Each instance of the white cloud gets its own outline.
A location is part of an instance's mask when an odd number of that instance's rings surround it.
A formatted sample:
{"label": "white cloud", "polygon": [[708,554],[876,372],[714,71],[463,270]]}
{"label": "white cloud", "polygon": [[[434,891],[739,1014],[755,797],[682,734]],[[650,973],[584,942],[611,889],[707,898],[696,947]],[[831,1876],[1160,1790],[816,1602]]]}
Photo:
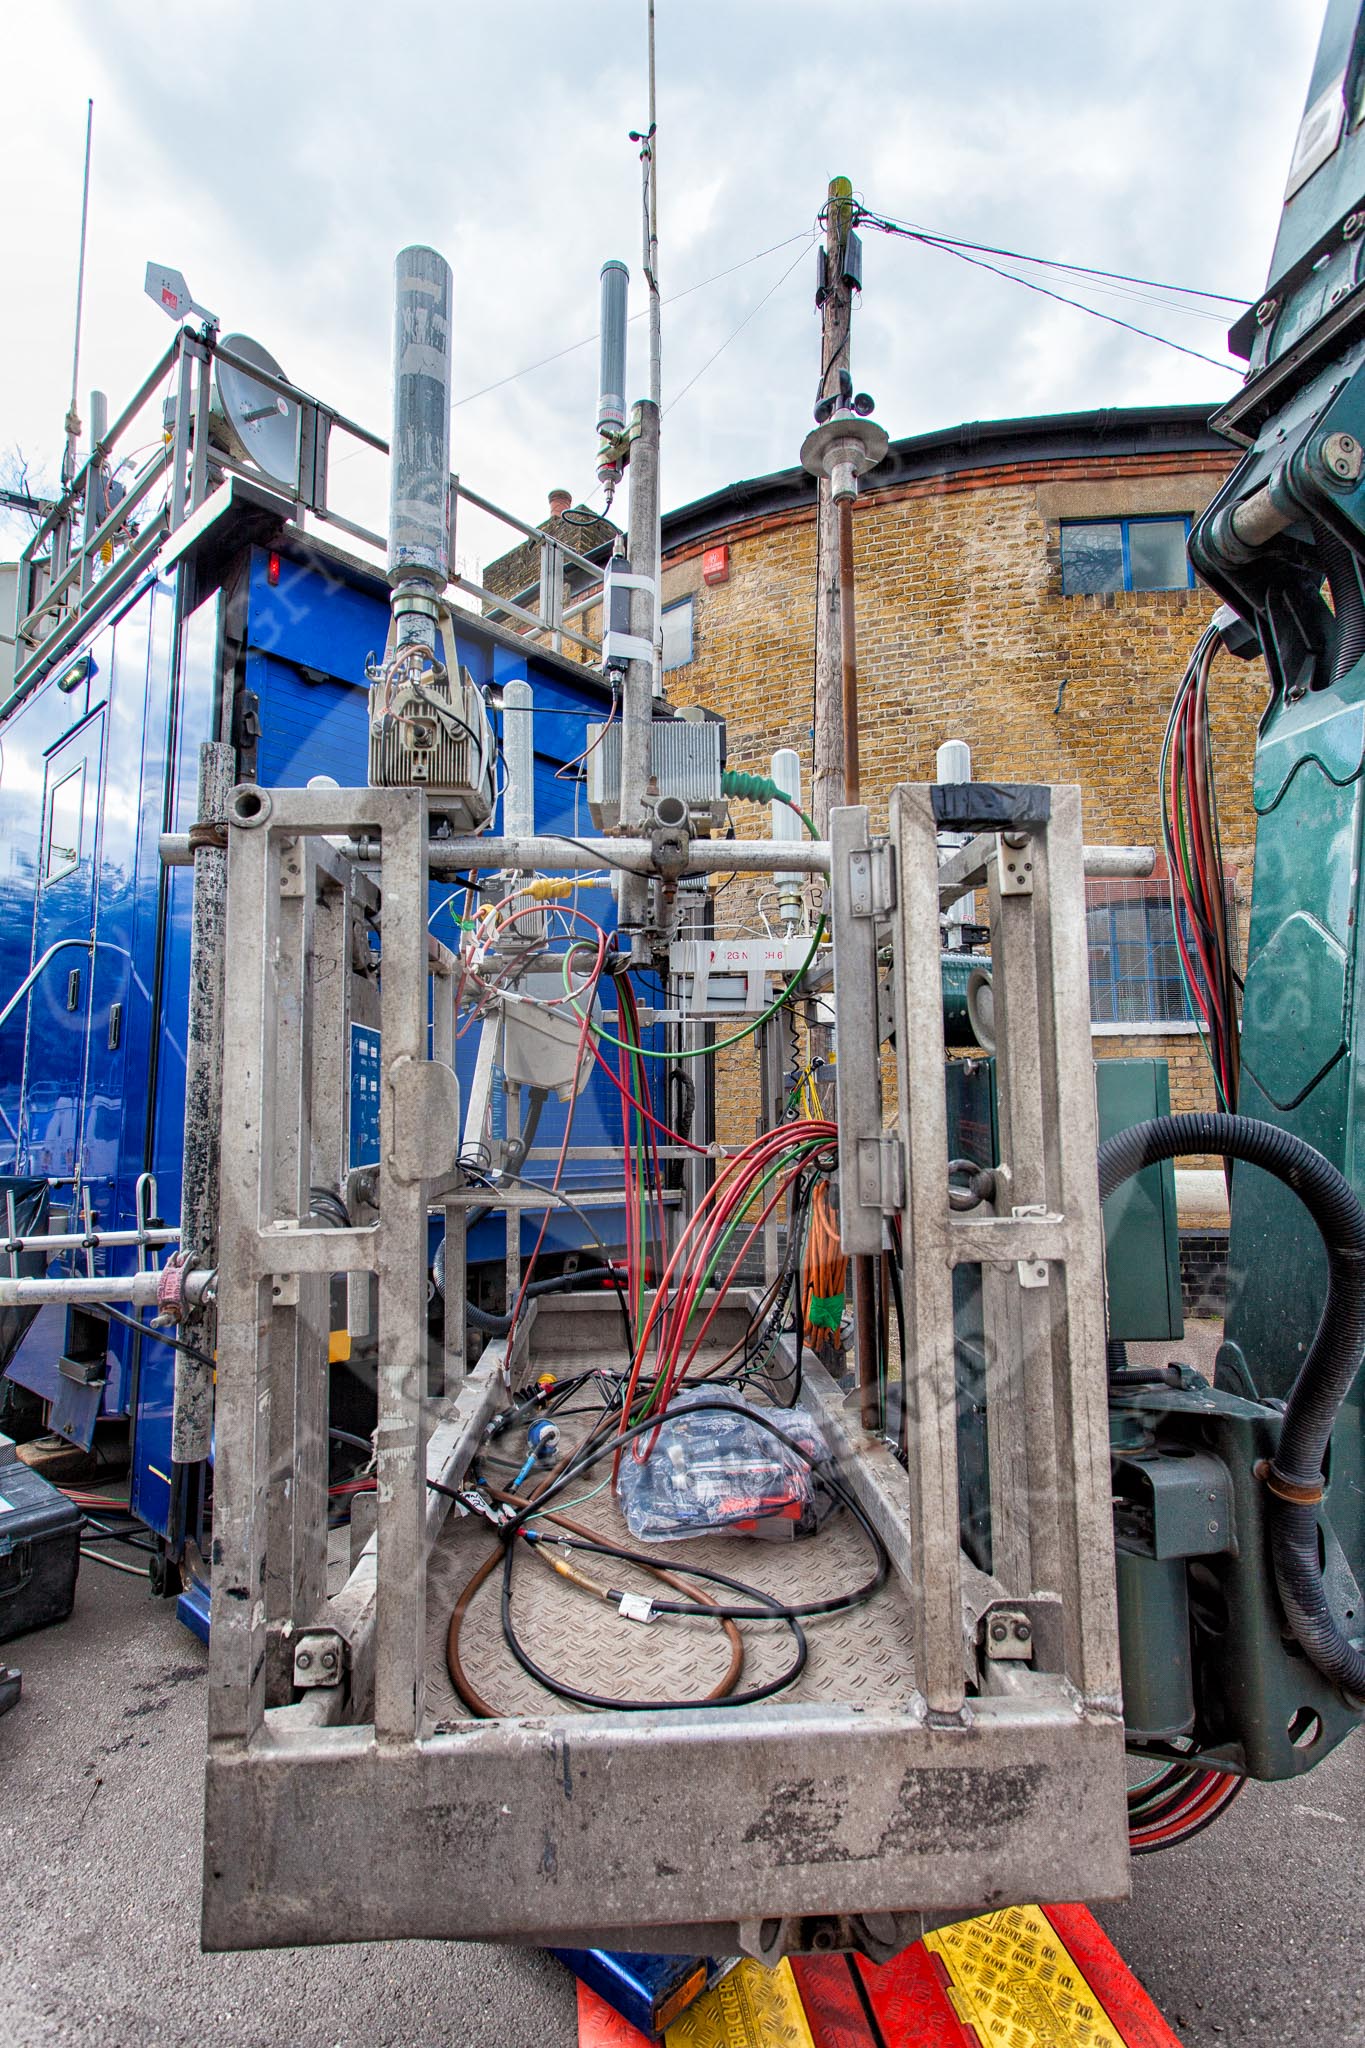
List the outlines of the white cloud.
{"label": "white cloud", "polygon": [[[14,80],[5,118],[9,201],[0,223],[8,318],[0,335],[0,443],[54,466],[66,407],[84,100],[95,96],[95,153],[82,385],[129,393],[170,335],[140,289],[148,257],[178,265],[227,327],[256,334],[299,382],[383,432],[387,410],[391,258],[404,241],[431,238],[456,268],[456,395],[477,389],[594,330],[599,262],[625,255],[640,308],[638,158],[627,131],[644,123],[643,0],[420,3],[400,15],[352,0],[207,0],[193,11],[164,0],[51,0],[45,9],[5,9],[0,62]],[[1139,11],[1065,0],[887,0],[832,10],[811,0],[659,0],[661,272],[666,295],[812,224],[831,173],[847,173],[869,205],[977,240],[1253,295],[1262,283],[1319,24],[1301,0],[1151,0]],[[892,434],[1013,413],[1222,397],[1234,380],[929,250],[869,233],[853,363]],[[805,260],[668,416],[664,501],[676,505],[739,477],[794,463],[813,395],[819,344]],[[595,349],[588,347],[455,412],[455,465],[474,488],[538,518],[549,487],[592,488]],[[684,299],[666,314],[664,398],[679,390],[783,273],[794,245]],[[1098,302],[1220,357],[1221,327],[1127,300]],[[644,322],[632,327],[631,384],[645,383]],[[465,542],[485,558],[499,541],[472,528]]]}

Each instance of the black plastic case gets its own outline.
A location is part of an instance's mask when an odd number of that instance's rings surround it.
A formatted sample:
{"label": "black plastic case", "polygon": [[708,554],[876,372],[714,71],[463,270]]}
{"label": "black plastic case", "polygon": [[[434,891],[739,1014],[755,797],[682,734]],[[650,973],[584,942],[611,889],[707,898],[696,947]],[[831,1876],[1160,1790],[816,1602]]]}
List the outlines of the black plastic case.
{"label": "black plastic case", "polygon": [[79,1538],[83,1517],[80,1509],[40,1475],[18,1459],[0,1466],[0,1642],[65,1619],[72,1611],[79,1560]]}

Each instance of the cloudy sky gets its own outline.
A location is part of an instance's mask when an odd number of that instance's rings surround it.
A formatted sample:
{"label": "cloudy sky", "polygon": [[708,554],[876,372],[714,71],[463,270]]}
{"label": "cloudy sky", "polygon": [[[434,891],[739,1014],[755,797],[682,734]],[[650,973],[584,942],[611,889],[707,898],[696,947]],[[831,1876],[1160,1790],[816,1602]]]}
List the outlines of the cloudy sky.
{"label": "cloudy sky", "polygon": [[[586,499],[594,487],[595,345],[597,269],[608,254],[627,259],[639,309],[639,162],[627,132],[645,122],[644,0],[419,0],[394,10],[347,0],[50,0],[35,10],[9,4],[0,20],[0,74],[23,85],[7,94],[1,247],[7,316],[0,331],[0,454],[20,448],[40,483],[56,473],[68,391],[85,99],[96,102],[81,387],[126,397],[170,338],[165,318],[141,294],[148,258],[183,269],[198,300],[272,349],[292,379],[386,433],[391,258],[406,241],[430,240],[456,271],[454,465],[469,485],[535,519],[557,484]],[[809,236],[830,175],[846,174],[869,208],[957,237],[1251,298],[1263,282],[1323,8],[1314,0],[904,0],[658,0],[661,277],[666,298],[664,357],[664,506],[793,462],[809,420],[819,353]],[[1019,413],[1225,397],[1236,377],[917,245],[867,233],[854,369],[891,435]],[[1225,322],[1124,296],[1089,301],[1223,362]],[[349,508],[381,519],[382,477],[361,457],[333,472]],[[499,549],[496,538],[470,527],[458,542],[470,568]],[[632,326],[631,395],[646,387],[645,322]]]}

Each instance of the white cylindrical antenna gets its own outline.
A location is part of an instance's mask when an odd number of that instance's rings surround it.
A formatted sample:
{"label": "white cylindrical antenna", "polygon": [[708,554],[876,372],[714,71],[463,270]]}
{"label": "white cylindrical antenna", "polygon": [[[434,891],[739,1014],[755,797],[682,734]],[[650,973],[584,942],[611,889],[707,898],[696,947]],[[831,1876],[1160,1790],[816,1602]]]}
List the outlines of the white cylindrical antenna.
{"label": "white cylindrical antenna", "polygon": [[[935,781],[941,785],[968,783],[972,777],[971,754],[968,744],[959,740],[948,740],[937,747],[935,759]],[[974,920],[975,900],[973,894],[959,896],[944,914],[949,949],[959,948],[961,928]],[[944,853],[967,842],[971,835],[963,832],[940,832],[937,836],[939,845]]]}
{"label": "white cylindrical antenna", "polygon": [[534,694],[528,681],[516,679],[503,686],[503,755],[506,777],[503,805],[503,832],[508,838],[529,837],[535,830],[534,751]]}
{"label": "white cylindrical antenna", "polygon": [[[802,805],[802,774],[799,754],[793,748],[780,748],[773,754],[771,765],[771,780],[775,786],[790,798],[796,809],[775,800],[771,804],[772,837],[776,840],[796,842],[803,837],[803,823],[798,813]],[[805,913],[804,874],[796,871],[781,871],[776,874],[780,915],[788,923],[802,922]]]}
{"label": "white cylindrical antenna", "polygon": [[618,259],[609,259],[601,268],[600,341],[600,379],[597,429],[600,435],[619,435],[626,426],[626,401],[627,309],[629,274],[626,264]]}
{"label": "white cylindrical antenna", "polygon": [[388,568],[398,646],[417,643],[436,650],[436,609],[449,577],[450,537],[451,271],[443,256],[426,246],[411,246],[400,252],[395,265],[395,319]]}
{"label": "white cylindrical antenna", "polygon": [[[87,480],[87,489],[91,494],[90,507],[92,515],[87,524],[87,532],[93,531],[94,526],[102,522],[110,508],[109,496],[110,472],[106,456],[101,453]],[[101,448],[108,429],[108,404],[106,395],[102,391],[92,390],[89,395],[90,445],[89,451],[92,459]]]}

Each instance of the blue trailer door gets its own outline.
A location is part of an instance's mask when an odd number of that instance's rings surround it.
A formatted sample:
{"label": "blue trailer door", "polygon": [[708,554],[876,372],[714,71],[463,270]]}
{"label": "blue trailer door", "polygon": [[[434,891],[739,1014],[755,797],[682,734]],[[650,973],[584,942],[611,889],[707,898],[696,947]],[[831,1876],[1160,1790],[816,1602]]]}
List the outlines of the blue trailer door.
{"label": "blue trailer door", "polygon": [[104,722],[102,710],[52,748],[46,760],[32,960],[35,966],[52,947],[64,943],[38,975],[29,997],[25,1043],[25,1087],[20,1150],[26,1171],[68,1184],[75,1174],[81,1138],[92,978],[89,942],[94,939],[99,776]]}

